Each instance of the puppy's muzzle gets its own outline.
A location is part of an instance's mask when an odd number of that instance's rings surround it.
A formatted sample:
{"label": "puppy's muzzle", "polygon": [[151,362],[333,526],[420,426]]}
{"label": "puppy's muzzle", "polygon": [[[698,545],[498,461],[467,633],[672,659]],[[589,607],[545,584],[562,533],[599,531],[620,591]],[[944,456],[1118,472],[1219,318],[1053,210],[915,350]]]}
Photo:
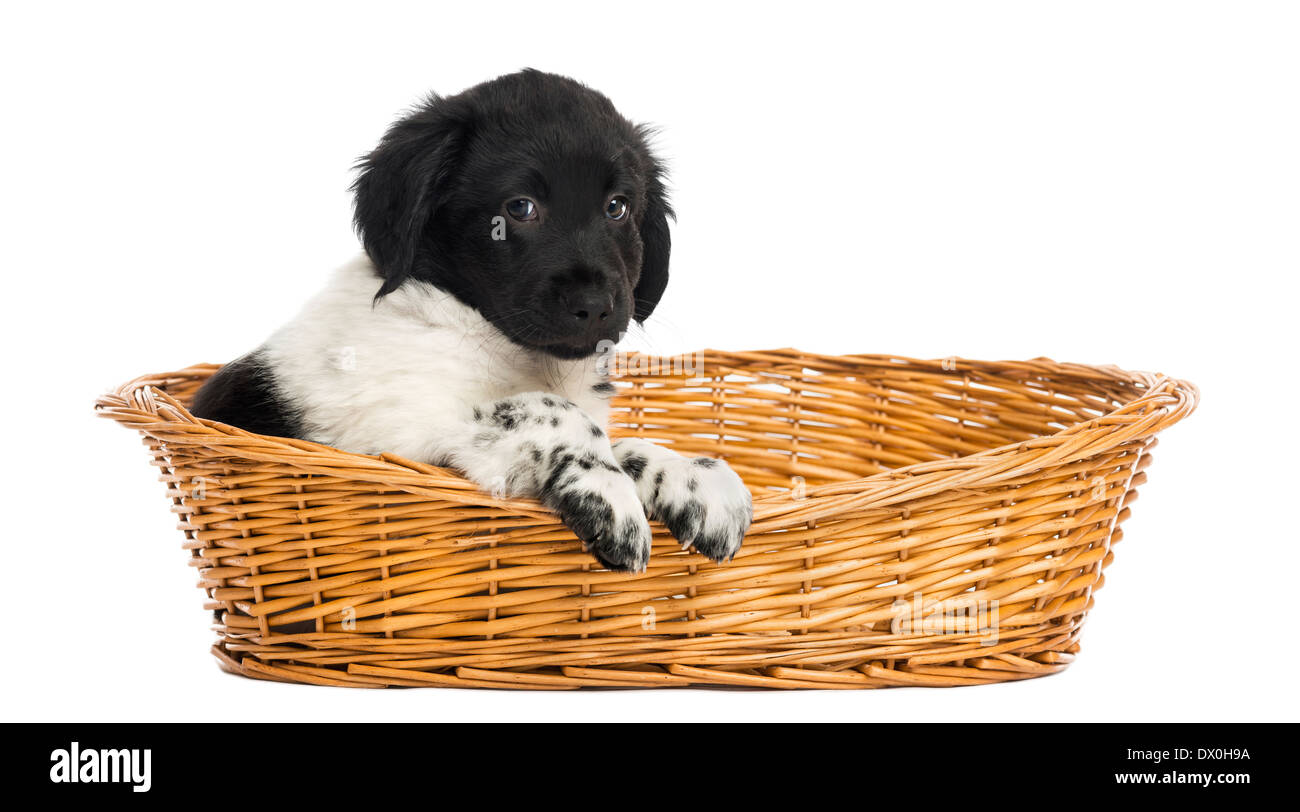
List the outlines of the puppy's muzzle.
{"label": "puppy's muzzle", "polygon": [[628,314],[621,308],[609,285],[602,280],[594,280],[576,283],[571,280],[558,290],[551,316],[555,331],[565,337],[565,343],[577,345],[591,345],[603,340],[616,340],[627,327]]}
{"label": "puppy's muzzle", "polygon": [[563,305],[571,320],[569,324],[577,331],[598,328],[608,321],[614,306],[613,298],[607,291],[592,289],[585,289],[563,295]]}

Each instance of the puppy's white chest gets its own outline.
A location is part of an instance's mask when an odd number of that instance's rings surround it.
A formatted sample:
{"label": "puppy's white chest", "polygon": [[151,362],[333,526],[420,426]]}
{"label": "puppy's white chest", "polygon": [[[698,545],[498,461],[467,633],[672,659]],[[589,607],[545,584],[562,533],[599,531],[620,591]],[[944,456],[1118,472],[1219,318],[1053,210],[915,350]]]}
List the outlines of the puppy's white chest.
{"label": "puppy's white chest", "polygon": [[527,392],[551,392],[578,404],[601,426],[608,420],[607,401],[592,388],[602,381],[595,360],[563,361],[515,346],[476,311],[434,287],[412,281],[375,303],[376,274],[364,257],[339,270],[324,291],[308,303],[300,315],[273,336],[264,348],[286,393],[290,393],[309,439],[360,453],[390,452],[418,460],[439,461],[447,455],[443,439],[472,415],[475,405]]}

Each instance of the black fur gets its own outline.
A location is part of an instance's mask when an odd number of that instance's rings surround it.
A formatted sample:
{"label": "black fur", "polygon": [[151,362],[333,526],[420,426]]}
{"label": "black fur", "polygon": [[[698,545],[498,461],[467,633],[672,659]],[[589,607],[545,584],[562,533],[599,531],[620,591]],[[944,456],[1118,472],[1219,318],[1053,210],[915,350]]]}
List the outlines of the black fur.
{"label": "black fur", "polygon": [[[593,354],[601,341],[617,341],[632,317],[642,322],[654,311],[667,283],[671,240],[667,221],[673,214],[665,191],[663,167],[648,148],[649,131],[624,119],[605,96],[569,78],[527,70],[493,79],[450,97],[431,96],[413,112],[392,126],[375,149],[361,161],[356,190],[355,224],[367,251],[383,276],[380,297],[410,278],[431,282],[479,311],[514,342],[567,359]],[[522,197],[536,202],[537,220],[521,223],[510,216],[505,204]],[[627,199],[630,213],[620,221],[606,217],[606,204],[615,196]],[[495,217],[503,218],[506,239],[492,239]]]}
{"label": "black fur", "polygon": [[198,417],[232,425],[254,433],[290,438],[301,437],[301,419],[280,394],[272,368],[265,361],[259,352],[255,351],[225,365],[206,382],[196,395],[189,408],[191,413]]}
{"label": "black fur", "polygon": [[[449,98],[434,95],[389,128],[376,148],[361,160],[355,185],[355,224],[366,251],[382,277],[375,298],[383,297],[411,278],[430,282],[478,310],[512,341],[563,358],[587,357],[598,350],[602,341],[617,341],[632,318],[643,322],[655,308],[668,281],[671,207],[666,196],[663,166],[648,148],[649,130],[622,117],[605,96],[573,80],[531,69],[490,80]],[[277,393],[274,375],[255,352],[223,368],[197,393],[192,413],[264,434],[297,437],[302,423]],[[540,215],[535,222],[518,222],[507,216],[506,203],[521,196],[535,200]],[[630,213],[621,221],[608,218],[604,206],[614,195],[627,199]],[[493,217],[504,217],[506,240],[493,240]],[[510,415],[493,414],[493,422],[507,431],[515,425]]]}
{"label": "black fur", "polygon": [[492,417],[492,423],[506,431],[512,431],[523,420],[528,416],[519,403],[509,400],[501,400],[496,405]]}
{"label": "black fur", "polygon": [[692,499],[684,503],[673,507],[663,506],[656,506],[653,517],[663,522],[675,538],[686,540],[696,540],[703,526],[706,510],[704,503],[696,499]]}
{"label": "black fur", "polygon": [[621,464],[623,471],[629,475],[635,481],[639,481],[647,464],[647,458],[638,454],[629,454],[622,460]]}

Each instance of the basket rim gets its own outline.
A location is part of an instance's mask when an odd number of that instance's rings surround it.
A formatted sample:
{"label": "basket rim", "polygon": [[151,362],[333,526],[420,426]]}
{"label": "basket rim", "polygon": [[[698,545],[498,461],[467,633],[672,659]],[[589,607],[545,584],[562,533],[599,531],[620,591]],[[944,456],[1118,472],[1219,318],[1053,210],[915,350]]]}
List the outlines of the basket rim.
{"label": "basket rim", "polygon": [[[887,507],[954,488],[981,487],[1015,478],[1045,467],[1071,464],[1131,441],[1149,437],[1188,417],[1198,405],[1200,393],[1195,384],[1158,373],[1128,371],[1112,365],[1101,366],[1058,362],[1042,357],[1024,361],[983,361],[952,357],[928,360],[881,354],[826,355],[786,348],[756,351],[705,350],[673,357],[629,352],[628,357],[666,363],[686,357],[705,358],[708,363],[732,361],[802,365],[824,371],[828,367],[889,369],[952,376],[973,372],[1085,382],[1114,382],[1143,390],[1140,394],[1108,413],[1069,426],[1055,433],[954,458],[922,462],[858,478],[808,487],[797,501],[780,492],[754,495],[754,524],[794,512],[808,519],[855,510]],[[534,500],[495,498],[454,471],[389,454],[375,455],[360,454],[308,441],[257,434],[223,423],[194,417],[165,387],[214,373],[222,364],[197,364],[172,372],[141,375],[97,397],[94,405],[97,414],[174,445],[198,445],[259,462],[286,465],[307,474],[347,477],[447,501],[553,520],[553,513]]]}

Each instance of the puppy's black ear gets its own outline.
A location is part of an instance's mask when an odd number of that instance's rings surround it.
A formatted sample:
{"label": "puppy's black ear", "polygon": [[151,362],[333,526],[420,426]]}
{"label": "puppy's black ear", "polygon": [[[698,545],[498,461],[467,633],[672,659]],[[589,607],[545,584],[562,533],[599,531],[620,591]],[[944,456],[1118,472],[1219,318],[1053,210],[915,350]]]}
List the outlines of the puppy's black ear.
{"label": "puppy's black ear", "polygon": [[634,317],[638,322],[644,322],[656,307],[668,283],[671,242],[668,220],[674,216],[665,187],[665,169],[644,144],[650,132],[641,126],[638,131],[642,139],[642,153],[646,176],[646,201],[640,225],[640,234],[643,246],[643,255],[641,273],[633,293],[635,302]]}
{"label": "puppy's black ear", "polygon": [[384,281],[376,299],[396,290],[414,271],[419,260],[423,233],[446,194],[468,135],[468,118],[447,99],[433,95],[422,105],[390,127],[376,148],[357,163],[360,173],[352,187],[355,197],[354,224],[367,253],[383,275]]}

